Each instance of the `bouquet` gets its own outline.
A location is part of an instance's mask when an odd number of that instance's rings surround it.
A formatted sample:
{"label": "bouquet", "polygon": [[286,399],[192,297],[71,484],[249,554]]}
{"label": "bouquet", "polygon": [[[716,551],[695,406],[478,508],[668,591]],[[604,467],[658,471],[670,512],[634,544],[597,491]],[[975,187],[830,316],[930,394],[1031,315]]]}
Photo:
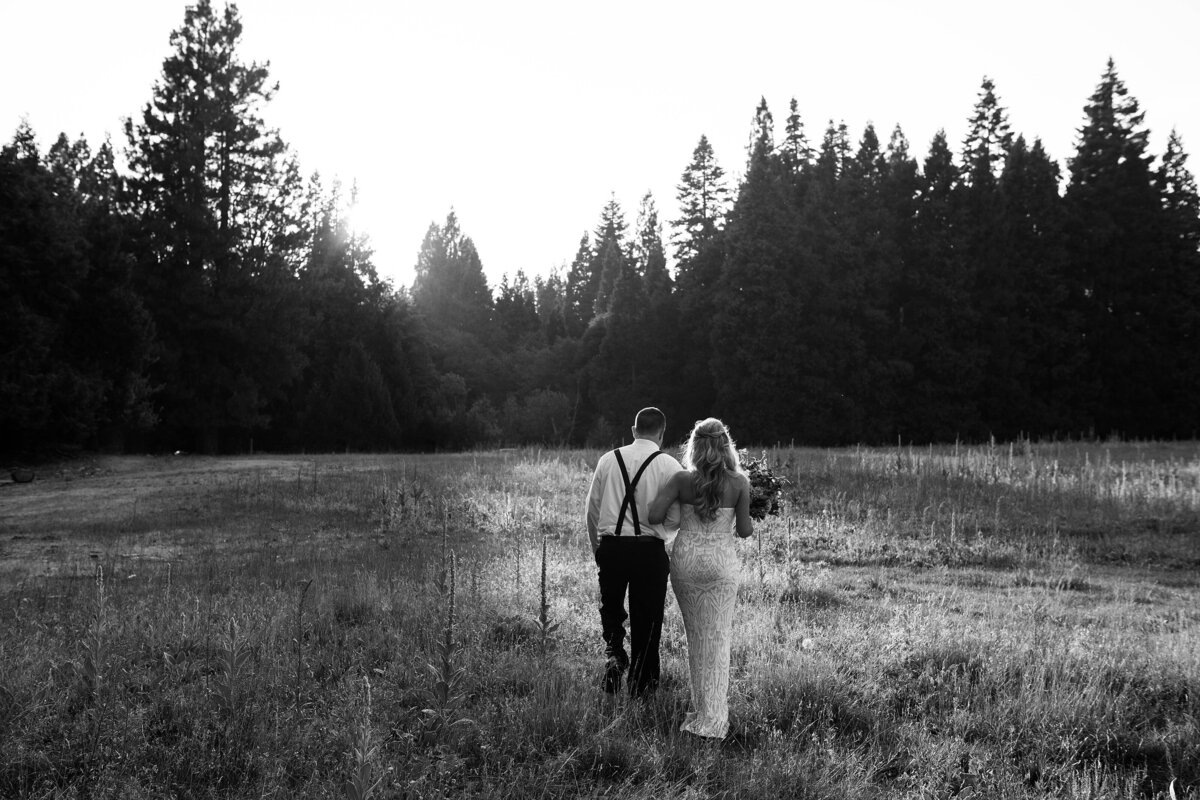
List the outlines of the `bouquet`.
{"label": "bouquet", "polygon": [[743,470],[750,479],[750,515],[753,519],[762,521],[768,515],[777,516],[781,513],[780,504],[783,488],[787,481],[783,478],[773,473],[767,460],[765,450],[760,458],[751,457],[745,449],[739,451],[739,459]]}

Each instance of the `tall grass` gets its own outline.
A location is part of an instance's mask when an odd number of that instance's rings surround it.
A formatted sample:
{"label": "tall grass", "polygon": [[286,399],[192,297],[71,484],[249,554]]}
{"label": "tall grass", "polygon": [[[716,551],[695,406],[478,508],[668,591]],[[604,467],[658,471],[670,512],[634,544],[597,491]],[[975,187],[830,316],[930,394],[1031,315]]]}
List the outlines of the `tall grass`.
{"label": "tall grass", "polygon": [[968,797],[1167,797],[1200,797],[1200,524],[1195,499],[1198,451],[1194,444],[1018,444],[972,448],[776,449],[768,457],[793,480],[784,516],[758,525],[758,540],[738,544],[744,563],[732,665],[730,736],[717,745],[678,732],[688,704],[686,644],[678,612],[669,604],[663,637],[664,681],[656,695],[642,702],[604,697],[595,572],[579,509],[597,453],[532,450],[423,457],[319,457],[213,461],[176,459],[133,472],[125,461],[92,478],[0,491],[0,520],[8,548],[0,563],[0,797]]}

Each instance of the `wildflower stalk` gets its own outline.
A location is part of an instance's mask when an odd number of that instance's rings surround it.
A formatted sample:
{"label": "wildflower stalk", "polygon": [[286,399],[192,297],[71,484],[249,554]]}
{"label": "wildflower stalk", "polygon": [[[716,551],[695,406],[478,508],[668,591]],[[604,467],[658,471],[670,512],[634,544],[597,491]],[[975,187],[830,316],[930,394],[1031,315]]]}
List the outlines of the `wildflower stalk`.
{"label": "wildflower stalk", "polygon": [[466,677],[466,668],[459,663],[463,648],[455,641],[456,611],[455,607],[456,557],[452,552],[449,558],[447,587],[448,609],[442,636],[436,647],[436,662],[427,664],[433,683],[432,688],[426,693],[429,705],[422,712],[424,719],[424,737],[433,742],[450,729],[471,722],[458,716],[466,695],[463,687]]}
{"label": "wildflower stalk", "polygon": [[447,594],[448,560],[448,518],[449,512],[448,505],[443,510],[443,519],[441,543],[441,558],[440,569],[435,579],[435,585],[441,595]]}
{"label": "wildflower stalk", "polygon": [[245,673],[245,669],[251,654],[250,648],[240,636],[236,623],[230,620],[227,645],[219,651],[219,668],[213,682],[219,707],[231,720],[238,707],[239,692]]}
{"label": "wildflower stalk", "polygon": [[346,783],[346,797],[350,800],[367,800],[372,797],[382,778],[374,778],[373,763],[378,751],[378,746],[373,740],[371,732],[371,685],[368,677],[364,676],[365,709],[355,736],[351,752],[354,766],[352,774]]}
{"label": "wildflower stalk", "polygon": [[98,566],[95,580],[97,593],[96,598],[96,607],[92,627],[82,642],[83,650],[82,661],[80,670],[86,689],[93,700],[99,700],[104,678],[103,665],[105,658],[105,650],[103,638],[103,631],[105,620],[106,597],[103,566]]}
{"label": "wildflower stalk", "polygon": [[558,623],[551,623],[550,618],[547,585],[547,539],[543,534],[541,553],[541,570],[539,614],[535,619],[540,636],[541,652],[545,653],[548,649],[551,635],[558,627]]}

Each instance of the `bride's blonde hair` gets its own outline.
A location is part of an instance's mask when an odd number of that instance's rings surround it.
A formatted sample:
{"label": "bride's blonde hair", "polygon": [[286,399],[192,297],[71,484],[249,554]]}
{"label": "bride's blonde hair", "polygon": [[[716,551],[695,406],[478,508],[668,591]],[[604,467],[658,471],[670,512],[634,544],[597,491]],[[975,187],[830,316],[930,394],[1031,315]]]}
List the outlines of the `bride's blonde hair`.
{"label": "bride's blonde hair", "polygon": [[703,520],[713,520],[720,505],[722,489],[727,474],[741,472],[740,462],[735,444],[724,424],[717,418],[707,418],[696,423],[689,436],[682,455],[682,463],[685,469],[692,471],[696,497],[696,514]]}

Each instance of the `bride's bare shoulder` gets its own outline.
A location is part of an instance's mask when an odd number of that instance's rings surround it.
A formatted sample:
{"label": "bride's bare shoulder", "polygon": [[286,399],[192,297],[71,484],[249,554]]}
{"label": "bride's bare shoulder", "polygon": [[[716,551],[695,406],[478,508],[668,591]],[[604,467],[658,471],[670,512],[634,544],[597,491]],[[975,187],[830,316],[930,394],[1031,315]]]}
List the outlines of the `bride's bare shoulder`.
{"label": "bride's bare shoulder", "polygon": [[725,486],[723,499],[726,505],[731,507],[735,505],[742,491],[749,489],[749,478],[743,473],[739,472],[735,472],[730,475],[731,478]]}

